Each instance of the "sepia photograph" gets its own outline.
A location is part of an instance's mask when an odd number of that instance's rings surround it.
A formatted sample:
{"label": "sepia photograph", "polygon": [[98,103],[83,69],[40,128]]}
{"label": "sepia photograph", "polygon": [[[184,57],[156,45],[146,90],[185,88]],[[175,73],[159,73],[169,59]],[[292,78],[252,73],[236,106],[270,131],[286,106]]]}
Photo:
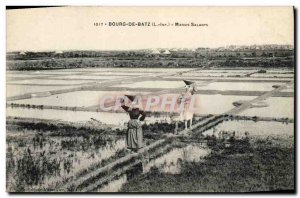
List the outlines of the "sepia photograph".
{"label": "sepia photograph", "polygon": [[6,7],[6,191],[10,193],[163,193],[296,193],[295,93],[296,79],[294,35],[295,29],[295,10],[293,6],[261,7],[198,7],[137,7],[64,6],[60,7]]}

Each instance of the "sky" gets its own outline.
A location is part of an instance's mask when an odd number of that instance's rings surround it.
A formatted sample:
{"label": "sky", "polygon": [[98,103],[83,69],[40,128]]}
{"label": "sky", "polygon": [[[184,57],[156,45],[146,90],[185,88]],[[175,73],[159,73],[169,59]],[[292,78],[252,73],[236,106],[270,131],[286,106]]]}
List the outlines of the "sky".
{"label": "sky", "polygon": [[[59,50],[119,50],[138,49],[161,48],[186,48],[209,47],[216,47],[232,45],[239,45],[286,44],[293,45],[294,41],[294,24],[293,7],[60,7],[56,8],[38,8],[32,9],[10,10],[6,10],[7,22],[7,51],[36,51]],[[193,27],[186,27],[166,26],[168,27],[128,26],[124,27],[94,26],[96,22],[100,23],[119,22],[143,22],[168,23],[172,24],[176,23],[191,23],[206,24],[209,26]]]}

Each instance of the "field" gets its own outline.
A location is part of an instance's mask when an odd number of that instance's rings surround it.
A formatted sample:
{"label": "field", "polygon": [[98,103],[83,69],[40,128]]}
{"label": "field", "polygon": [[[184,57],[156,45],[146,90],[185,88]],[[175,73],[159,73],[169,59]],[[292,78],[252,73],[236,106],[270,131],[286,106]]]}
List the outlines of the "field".
{"label": "field", "polygon": [[[57,192],[73,191],[84,192],[176,192],[233,192],[274,191],[283,190],[294,191],[294,74],[294,70],[290,68],[264,68],[265,72],[261,73],[261,68],[255,67],[249,69],[234,67],[204,69],[198,68],[84,68],[26,71],[7,71],[7,154],[6,158],[7,170],[7,192],[34,192],[38,191]],[[179,123],[179,134],[174,134],[175,123],[167,112],[149,112],[143,125],[145,148],[139,153],[132,153],[125,148],[126,124],[130,117],[123,111],[102,112],[98,104],[102,97],[108,95],[161,95],[166,94],[178,96],[185,89],[183,79],[196,82],[197,86],[196,98],[199,102],[195,113],[192,130],[184,130],[184,123]]]}

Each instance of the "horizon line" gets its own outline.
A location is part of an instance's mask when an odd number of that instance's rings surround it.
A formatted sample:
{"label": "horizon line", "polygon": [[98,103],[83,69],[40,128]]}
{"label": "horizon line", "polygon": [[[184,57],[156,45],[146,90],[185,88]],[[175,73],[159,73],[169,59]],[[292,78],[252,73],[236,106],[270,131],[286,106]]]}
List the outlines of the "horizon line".
{"label": "horizon line", "polygon": [[192,49],[205,48],[212,49],[223,48],[221,47],[227,48],[231,46],[239,47],[246,46],[244,47],[251,46],[268,46],[272,45],[283,46],[290,46],[294,47],[294,44],[248,44],[238,45],[232,44],[230,45],[214,47],[209,47],[205,46],[199,47],[169,47],[163,48],[165,47],[149,48],[143,48],[125,49],[53,49],[35,50],[20,50],[22,49],[14,50],[10,50],[12,51],[6,50],[6,53],[17,52],[44,52],[63,51],[132,51],[147,50],[160,49],[164,50],[165,49],[169,50],[174,49]]}

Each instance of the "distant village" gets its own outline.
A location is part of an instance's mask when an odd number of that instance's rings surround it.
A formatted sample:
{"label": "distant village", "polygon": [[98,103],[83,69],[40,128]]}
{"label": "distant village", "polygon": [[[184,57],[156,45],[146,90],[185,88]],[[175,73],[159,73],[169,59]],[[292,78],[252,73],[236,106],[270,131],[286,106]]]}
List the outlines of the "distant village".
{"label": "distant village", "polygon": [[294,67],[294,47],[291,45],[259,45],[241,46],[231,45],[226,47],[210,48],[201,47],[197,48],[160,48],[133,50],[68,50],[38,51],[23,51],[7,52],[7,70],[25,70],[56,69],[78,68],[87,67],[176,67],[262,67]]}
{"label": "distant village", "polygon": [[40,54],[38,53],[45,54],[47,53],[59,55],[61,54],[73,52],[78,52],[81,56],[80,52],[90,53],[95,52],[103,53],[112,52],[140,52],[138,53],[144,52],[142,53],[157,54],[168,55],[182,53],[200,53],[207,52],[205,53],[220,52],[252,52],[259,51],[257,52],[264,51],[293,51],[295,46],[291,45],[278,45],[272,44],[274,45],[240,45],[242,46],[236,45],[231,45],[223,47],[211,48],[204,47],[194,48],[155,48],[151,49],[129,50],[68,50],[64,51],[60,50],[52,51],[22,51],[8,52],[7,55],[8,57],[14,55],[19,55],[23,56],[35,54]]}

